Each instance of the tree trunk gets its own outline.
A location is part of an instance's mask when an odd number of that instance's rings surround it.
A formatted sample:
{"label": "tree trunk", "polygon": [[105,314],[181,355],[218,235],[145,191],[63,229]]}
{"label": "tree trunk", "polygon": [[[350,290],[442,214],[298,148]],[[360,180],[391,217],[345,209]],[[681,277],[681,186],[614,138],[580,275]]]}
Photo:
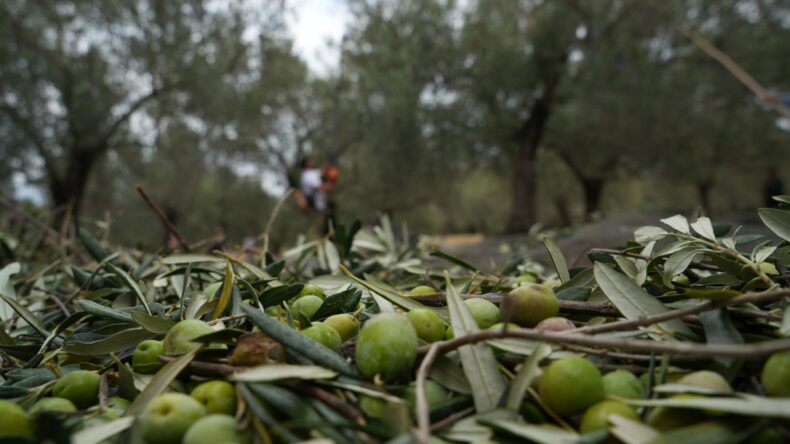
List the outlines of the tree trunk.
{"label": "tree trunk", "polygon": [[697,185],[698,196],[700,200],[700,204],[704,212],[704,216],[712,217],[711,193],[713,186],[713,181],[709,180],[698,184]]}
{"label": "tree trunk", "polygon": [[520,130],[516,148],[512,158],[513,166],[511,181],[511,210],[507,227],[507,231],[511,233],[526,233],[537,220],[537,201],[536,158],[537,150],[542,139],[546,123],[550,114],[549,102],[553,95],[548,93],[536,101],[531,114]]}
{"label": "tree trunk", "polygon": [[[566,153],[558,152],[559,155],[578,180],[583,189],[584,207],[584,219],[590,222],[594,213],[600,211],[600,206],[604,188],[607,182],[607,178],[611,176],[618,163],[618,157],[614,156],[607,160],[600,169],[601,173],[585,171],[584,166],[580,166],[576,163],[572,161],[570,156]],[[592,174],[586,177],[585,173]]]}
{"label": "tree trunk", "polygon": [[594,178],[580,178],[584,193],[585,215],[585,220],[591,220],[594,213],[600,210],[600,203],[606,180],[600,177]]}
{"label": "tree trunk", "polygon": [[77,225],[77,217],[79,216],[85,191],[90,174],[102,150],[87,148],[75,147],[71,151],[64,174],[54,177],[50,177],[50,191],[56,215],[53,222],[56,229],[61,228],[70,209],[72,223]]}
{"label": "tree trunk", "polygon": [[559,215],[560,225],[564,227],[568,227],[573,225],[573,220],[571,212],[568,206],[567,200],[565,196],[561,196],[555,200],[555,207],[558,214]]}
{"label": "tree trunk", "polygon": [[513,157],[513,168],[511,180],[511,208],[507,230],[512,233],[527,232],[537,219],[536,214],[537,209],[536,200],[537,196],[536,189],[535,153],[537,148],[525,144],[516,150]]}
{"label": "tree trunk", "polygon": [[543,137],[545,128],[549,118],[564,68],[568,58],[569,50],[565,50],[556,60],[545,60],[542,71],[543,94],[535,99],[527,119],[516,134],[516,147],[512,157],[512,170],[511,185],[512,189],[510,214],[507,226],[508,233],[526,233],[537,220],[537,177],[536,162],[537,152]]}

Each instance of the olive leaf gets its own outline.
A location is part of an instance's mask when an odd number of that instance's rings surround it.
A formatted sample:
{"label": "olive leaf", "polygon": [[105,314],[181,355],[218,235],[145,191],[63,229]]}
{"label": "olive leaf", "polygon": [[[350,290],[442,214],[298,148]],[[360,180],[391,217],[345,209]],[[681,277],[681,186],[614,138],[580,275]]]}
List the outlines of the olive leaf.
{"label": "olive leaf", "polygon": [[437,249],[431,252],[430,255],[436,257],[443,259],[455,265],[473,272],[479,272],[478,268],[463,260]]}
{"label": "olive leaf", "polygon": [[263,366],[254,367],[232,375],[230,379],[235,381],[246,382],[266,382],[287,379],[301,379],[305,380],[318,379],[330,379],[336,377],[338,373],[319,366],[280,364],[268,364]]}
{"label": "olive leaf", "polygon": [[544,245],[550,256],[561,282],[564,284],[570,281],[570,276],[565,258],[562,252],[552,238],[546,237],[544,240]]}
{"label": "olive leaf", "polygon": [[405,310],[411,310],[417,308],[422,308],[425,306],[416,301],[386,289],[379,285],[372,284],[371,282],[359,278],[352,273],[344,266],[340,264],[340,270],[356,283],[381,296],[390,302]]}
{"label": "olive leaf", "polygon": [[114,420],[108,422],[104,422],[78,431],[72,435],[71,440],[72,444],[98,444],[106,441],[116,435],[128,429],[135,421],[135,417],[125,417]]}
{"label": "olive leaf", "polygon": [[78,229],[78,237],[88,253],[92,258],[98,262],[104,261],[111,253],[104,248],[99,242],[90,232],[83,228]]}
{"label": "olive leaf", "polygon": [[617,398],[620,402],[635,406],[654,407],[669,407],[695,409],[735,414],[739,415],[776,418],[790,418],[790,398],[771,398],[746,394],[741,394],[737,397],[681,398],[672,397],[663,399],[654,399],[650,400]]}
{"label": "olive leaf", "polygon": [[140,415],[148,404],[155,398],[161,394],[171,383],[189,364],[194,358],[199,350],[194,350],[178,357],[169,362],[158,371],[148,383],[145,388],[135,399],[125,413],[127,417]]}
{"label": "olive leaf", "polygon": [[661,219],[661,222],[682,233],[688,234],[690,233],[689,224],[687,218],[683,216],[678,214],[673,216],[669,218]]}
{"label": "olive leaf", "polygon": [[228,259],[225,264],[225,274],[221,293],[219,299],[212,316],[212,320],[218,319],[225,309],[230,301],[231,293],[232,293],[234,276],[233,267]]}
{"label": "olive leaf", "polygon": [[540,374],[539,364],[541,360],[547,357],[551,354],[551,346],[541,343],[535,349],[533,353],[526,358],[521,368],[511,384],[508,394],[506,405],[510,410],[518,411],[523,401],[527,389],[531,384]]}
{"label": "olive leaf", "polygon": [[262,293],[259,298],[260,303],[266,308],[277,305],[294,297],[300,293],[304,286],[303,284],[293,284],[289,285],[283,285],[269,288]]}
{"label": "olive leaf", "polygon": [[169,265],[173,265],[194,263],[217,262],[224,262],[223,258],[217,256],[205,254],[193,254],[174,254],[163,258],[162,263]]}
{"label": "olive leaf", "polygon": [[298,331],[264,314],[257,309],[247,305],[242,305],[242,310],[249,319],[265,333],[283,344],[286,348],[297,351],[317,363],[339,373],[352,377],[358,377],[358,372],[336,353],[320,343],[304,335]]}
{"label": "olive leaf", "polygon": [[667,231],[662,228],[653,226],[644,226],[639,228],[634,231],[634,239],[637,243],[644,244],[649,242],[661,240],[668,234]]}
{"label": "olive leaf", "polygon": [[665,285],[670,288],[674,288],[672,281],[673,278],[687,269],[693,260],[699,255],[707,251],[703,248],[697,247],[688,247],[675,252],[668,257],[664,265],[664,270],[662,274],[662,278]]}
{"label": "olive leaf", "polygon": [[111,308],[87,299],[81,299],[76,302],[84,311],[92,315],[104,318],[111,319],[123,322],[133,322],[134,320],[131,315],[131,314],[117,310]]}
{"label": "olive leaf", "polygon": [[[483,412],[495,409],[505,389],[505,385],[503,377],[499,371],[493,352],[489,345],[481,342],[462,346],[458,350],[463,369],[471,388],[477,412]],[[447,302],[449,310],[451,323],[455,336],[460,337],[478,332],[479,328],[464,302],[451,283],[449,274],[445,273],[445,278],[447,289]]]}
{"label": "olive leaf", "polygon": [[[16,299],[16,294],[13,286],[11,282],[11,277],[20,272],[21,266],[19,262],[13,262],[0,269],[0,294],[3,294],[12,299]],[[7,321],[12,317],[14,310],[8,303],[3,300],[0,300],[0,321]]]}
{"label": "olive leaf", "polygon": [[[740,332],[736,329],[731,320],[728,312],[724,309],[717,309],[704,312],[699,315],[704,330],[707,343],[714,344],[744,344],[744,339]],[[725,366],[732,366],[737,360],[733,358],[717,357],[713,360]]]}
{"label": "olive leaf", "polygon": [[147,303],[146,299],[141,290],[139,286],[124,270],[113,264],[109,262],[106,262],[105,265],[107,267],[122,280],[125,284],[134,294],[143,306],[148,314],[150,315],[151,311]]}
{"label": "olive leaf", "polygon": [[607,419],[612,426],[608,431],[619,439],[625,444],[641,444],[654,442],[661,436],[660,432],[643,423],[626,418],[620,415],[610,415]]}
{"label": "olive leaf", "polygon": [[132,320],[149,332],[156,334],[166,334],[176,323],[176,322],[159,317],[146,314],[142,312],[133,311],[130,313]]}
{"label": "olive leaf", "polygon": [[583,442],[581,438],[577,433],[561,429],[548,428],[536,425],[510,420],[490,420],[482,422],[494,428],[539,444],[580,444]]}
{"label": "olive leaf", "polygon": [[716,238],[713,225],[708,217],[700,217],[695,222],[691,224],[691,228],[698,234],[703,237],[716,243]]}
{"label": "olive leaf", "polygon": [[342,292],[328,296],[311,318],[311,320],[319,320],[335,314],[346,312],[351,312],[355,310],[361,299],[362,293],[358,288],[350,288]]}
{"label": "olive leaf", "polygon": [[[638,286],[630,279],[608,266],[596,262],[594,266],[594,273],[596,281],[609,300],[613,303],[626,319],[638,319],[642,317],[661,313],[669,311],[661,302]],[[662,323],[665,327],[679,333],[693,335],[692,331],[680,320],[674,319]]]}
{"label": "olive leaf", "polygon": [[758,214],[763,223],[773,232],[783,240],[790,242],[790,211],[770,208],[762,208],[758,210]]}
{"label": "olive leaf", "polygon": [[64,351],[70,353],[79,355],[92,356],[106,355],[110,353],[115,353],[123,351],[133,347],[143,340],[150,339],[157,335],[142,328],[134,328],[121,331],[117,333],[95,341],[85,342],[67,342],[64,346]]}
{"label": "olive leaf", "polygon": [[0,288],[0,299],[10,306],[22,319],[42,336],[46,338],[50,335],[48,331],[39,318],[19,302],[4,294]]}

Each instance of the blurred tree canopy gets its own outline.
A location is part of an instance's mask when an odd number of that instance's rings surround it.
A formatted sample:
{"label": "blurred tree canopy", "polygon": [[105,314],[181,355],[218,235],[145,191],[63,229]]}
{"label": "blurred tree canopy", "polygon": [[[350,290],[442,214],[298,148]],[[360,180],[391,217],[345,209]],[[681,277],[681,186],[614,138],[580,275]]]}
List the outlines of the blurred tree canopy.
{"label": "blurred tree canopy", "polygon": [[[281,190],[295,184],[297,159],[308,154],[324,159],[337,153],[342,173],[338,195],[342,217],[369,219],[384,210],[424,231],[524,232],[535,224],[573,224],[603,212],[689,209],[699,204],[707,212],[732,211],[762,203],[760,194],[767,171],[788,172],[790,125],[680,33],[684,25],[694,30],[731,56],[771,91],[790,91],[790,5],[780,0],[663,1],[487,0],[460,2],[449,0],[348,0],[351,15],[338,70],[322,77],[312,73],[295,52],[283,18],[289,3],[137,0],[26,1],[9,0],[0,5],[0,168],[6,186],[15,172],[45,186],[60,218],[69,210],[91,220],[112,215],[118,235],[149,242],[153,218],[133,191],[142,184],[190,238],[207,237],[220,225],[235,239],[258,233]],[[288,207],[281,229],[290,234],[304,229],[310,220]]]}

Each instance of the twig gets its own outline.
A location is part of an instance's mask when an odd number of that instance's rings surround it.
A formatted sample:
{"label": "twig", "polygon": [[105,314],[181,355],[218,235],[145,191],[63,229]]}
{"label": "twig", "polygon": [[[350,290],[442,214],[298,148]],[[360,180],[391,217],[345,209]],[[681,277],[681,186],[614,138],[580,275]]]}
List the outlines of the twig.
{"label": "twig", "polygon": [[49,237],[57,241],[59,238],[59,234],[48,225],[36,217],[30,214],[12,200],[0,195],[0,203],[22,217],[44,233]]}
{"label": "twig", "polygon": [[[606,358],[612,358],[625,360],[649,362],[652,358],[652,356],[647,354],[637,354],[616,352],[608,349],[598,349],[586,347],[565,345],[564,348],[581,353],[599,356]],[[700,361],[707,358],[699,358],[682,356],[678,356],[673,359],[673,361],[678,362]]]}
{"label": "twig", "polygon": [[779,284],[774,282],[759,266],[759,265],[743,255],[743,254],[736,249],[727,247],[728,248],[723,247],[716,242],[682,233],[675,232],[668,234],[676,238],[699,243],[714,251],[730,255],[737,261],[750,268],[763,282],[769,290],[779,287]]}
{"label": "twig", "polygon": [[575,266],[581,261],[584,256],[588,254],[591,250],[591,245],[585,242],[584,247],[571,263],[571,267]]}
{"label": "twig", "polygon": [[327,391],[319,387],[315,386],[299,381],[280,381],[280,384],[290,388],[305,395],[312,397],[325,404],[342,415],[360,425],[365,424],[364,417],[360,410]]}
{"label": "twig", "polygon": [[[282,385],[288,387],[294,390],[312,397],[322,402],[348,418],[358,423],[362,420],[363,416],[360,411],[351,405],[341,400],[325,390],[299,381],[289,381],[278,381]],[[193,361],[189,363],[189,367],[197,369],[206,370],[225,375],[236,373],[247,370],[245,367],[232,366],[227,364],[197,361]],[[158,356],[159,360],[165,362],[173,361],[174,357],[164,356]]]}
{"label": "twig", "polygon": [[[600,248],[595,248],[590,250],[592,252],[598,252],[607,254],[611,255],[615,255],[627,257],[644,260],[648,262],[652,260],[652,257],[643,255],[636,253],[612,249]],[[718,268],[712,265],[705,264],[699,263],[693,263],[689,265],[689,268],[693,268],[702,270],[715,271],[719,270]]]}
{"label": "twig", "polygon": [[774,94],[765,88],[740,66],[728,55],[715,47],[704,38],[686,26],[682,26],[680,31],[709,56],[718,62],[760,99],[766,102],[777,112],[786,118],[790,118],[790,110],[774,98]]}
{"label": "twig", "polygon": [[437,356],[441,353],[446,353],[442,347],[443,342],[438,342],[431,345],[417,372],[416,381],[416,405],[415,405],[418,428],[417,435],[417,442],[423,444],[429,444],[431,440],[431,435],[430,412],[426,394],[425,384],[432,365]]}
{"label": "twig", "polygon": [[191,244],[189,247],[192,250],[198,250],[208,245],[212,245],[216,244],[221,241],[225,240],[225,235],[214,235],[208,238],[200,240]]}
{"label": "twig", "polygon": [[242,319],[246,318],[246,315],[242,314],[240,315],[233,315],[222,317],[208,321],[207,322],[209,325],[213,325],[222,322],[234,320]]}
{"label": "twig", "polygon": [[625,330],[643,326],[647,326],[682,317],[729,306],[748,303],[766,303],[774,301],[790,295],[790,289],[769,291],[756,293],[748,293],[724,300],[707,302],[693,307],[678,309],[654,315],[641,317],[637,319],[627,320],[592,326],[583,327],[569,331],[569,333],[581,333],[592,334],[612,331]]}
{"label": "twig", "polygon": [[59,299],[57,294],[55,292],[51,292],[47,291],[45,293],[49,299],[53,301],[63,313],[64,315],[68,316],[71,314],[69,310],[63,302]]}
{"label": "twig", "polygon": [[174,236],[183,252],[189,252],[190,250],[189,246],[183,239],[172,222],[167,216],[153,201],[139,185],[136,189],[146,203],[157,215],[164,225],[168,232]]}
{"label": "twig", "polygon": [[[583,313],[604,316],[620,316],[620,312],[610,304],[606,303],[594,303],[579,301],[560,300],[559,305],[562,310],[577,313]],[[436,306],[446,304],[446,295],[442,293],[425,296],[416,296],[409,298],[426,305]],[[464,294],[460,295],[463,299],[482,298],[498,305],[504,296],[504,293],[486,293],[482,294]]]}
{"label": "twig", "polygon": [[[595,303],[580,301],[560,300],[559,304],[562,311],[574,313],[589,314],[610,317],[621,317],[621,313],[614,307],[607,303]],[[416,296],[409,298],[426,305],[433,306],[441,306],[446,304],[446,297],[444,293],[439,293],[434,295],[422,296]],[[730,309],[732,313],[742,317],[761,318],[775,321],[779,320],[779,316],[740,309]],[[484,294],[461,294],[462,299],[482,298],[499,305],[504,295],[500,293],[486,293]],[[704,308],[706,304],[679,310],[692,310],[688,312],[683,312],[671,318],[678,317],[684,318],[701,312],[717,308]],[[633,328],[634,325],[622,324],[626,327],[609,330],[610,326],[621,325],[616,322],[594,326],[598,328],[608,327],[601,331],[613,331],[617,329],[624,329]],[[586,329],[592,329],[593,325],[589,327],[582,327],[572,331],[589,333]],[[724,305],[732,305],[750,302],[748,299],[742,302],[737,301]],[[687,321],[694,321],[694,318],[688,318]],[[768,301],[774,298],[768,295]],[[661,314],[667,315],[676,311]],[[763,293],[748,293],[751,294],[767,294]],[[761,295],[757,300],[763,300]],[[635,321],[621,321],[630,323]],[[665,318],[657,322],[665,321]]]}
{"label": "twig", "polygon": [[[232,366],[227,364],[198,361],[192,361],[187,365],[192,368],[211,371],[217,373],[224,375],[227,375],[247,370],[243,367]],[[161,361],[167,363],[177,358],[175,357],[161,355],[157,357]]]}
{"label": "twig", "polygon": [[265,256],[268,251],[268,247],[270,235],[271,230],[274,222],[281,208],[287,200],[293,193],[295,189],[291,188],[282,196],[273,209],[267,222],[264,231],[260,237],[263,241],[262,255],[265,261]]}
{"label": "twig", "polygon": [[727,307],[730,314],[738,315],[738,316],[746,318],[754,318],[763,319],[776,322],[782,320],[782,317],[778,315],[772,313],[739,308]]}
{"label": "twig", "polygon": [[10,209],[14,213],[31,224],[50,240],[53,246],[59,248],[66,248],[63,254],[68,253],[75,257],[79,262],[85,262],[85,256],[79,249],[74,247],[73,242],[69,242],[61,238],[60,234],[50,226],[39,218],[31,214],[21,207],[12,199],[0,195],[0,204]]}
{"label": "twig", "polygon": [[636,352],[663,354],[667,356],[706,357],[730,357],[752,359],[782,351],[790,350],[790,339],[782,339],[743,344],[704,344],[692,342],[680,342],[620,339],[565,333],[542,332],[531,329],[504,329],[500,330],[486,330],[445,341],[433,343],[430,347],[417,372],[416,389],[416,411],[418,423],[417,440],[424,443],[430,442],[430,415],[425,390],[425,383],[434,361],[438,357],[463,346],[493,339],[516,338],[566,345],[566,344]]}
{"label": "twig", "polygon": [[620,339],[616,338],[575,334],[570,331],[564,332],[550,332],[519,328],[503,330],[487,330],[446,341],[434,343],[442,346],[441,351],[445,352],[469,344],[487,340],[507,338],[517,338],[554,343],[561,345],[575,345],[635,352],[666,354],[672,356],[697,357],[729,357],[749,359],[754,359],[781,351],[790,350],[790,338],[755,342],[744,344],[706,344],[694,342],[660,341],[637,339]]}
{"label": "twig", "polygon": [[469,407],[449,415],[442,419],[431,425],[431,432],[436,432],[450,426],[459,420],[464,418],[474,413],[476,409],[473,407]]}

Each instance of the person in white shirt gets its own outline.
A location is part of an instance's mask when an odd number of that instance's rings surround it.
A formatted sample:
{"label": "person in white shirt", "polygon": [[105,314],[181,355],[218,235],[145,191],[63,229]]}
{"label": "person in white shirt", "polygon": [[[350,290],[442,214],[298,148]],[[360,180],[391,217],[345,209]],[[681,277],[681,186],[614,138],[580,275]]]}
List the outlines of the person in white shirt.
{"label": "person in white shirt", "polygon": [[325,211],[327,206],[327,201],[326,194],[322,188],[323,183],[321,170],[315,167],[311,158],[304,158],[301,163],[301,172],[299,182],[299,186],[300,190],[307,202],[308,207],[321,212]]}

